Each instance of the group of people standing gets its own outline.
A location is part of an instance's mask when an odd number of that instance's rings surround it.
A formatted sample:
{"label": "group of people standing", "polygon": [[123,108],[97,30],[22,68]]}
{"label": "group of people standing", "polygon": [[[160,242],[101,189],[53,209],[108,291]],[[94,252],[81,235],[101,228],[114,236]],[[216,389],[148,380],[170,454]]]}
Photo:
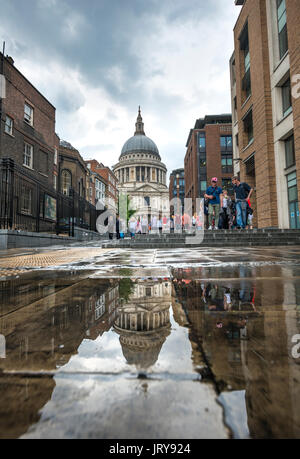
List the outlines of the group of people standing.
{"label": "group of people standing", "polygon": [[211,181],[211,184],[206,191],[205,196],[205,212],[208,216],[208,230],[229,229],[243,229],[247,228],[252,229],[253,212],[250,200],[253,190],[246,182],[241,183],[238,177],[233,177],[232,181],[235,199],[231,199],[228,195],[227,190],[223,190],[218,184],[218,178],[214,177]]}
{"label": "group of people standing", "polygon": [[[253,190],[246,182],[241,183],[238,177],[233,177],[232,181],[234,193],[234,199],[229,196],[227,190],[221,188],[218,184],[218,177],[213,177],[210,185],[207,189],[198,214],[190,216],[188,212],[177,214],[171,216],[163,215],[158,217],[154,215],[150,219],[147,215],[139,216],[133,216],[129,219],[128,228],[130,234],[132,238],[137,234],[142,234],[168,232],[187,232],[201,230],[206,227],[210,230],[227,229],[243,229],[247,228],[252,229],[253,212],[250,200]],[[117,214],[116,222],[112,216],[108,219],[108,231],[111,240],[116,230],[117,239],[124,238],[127,232],[126,223],[120,219]],[[207,218],[207,223],[205,223],[205,215]]]}

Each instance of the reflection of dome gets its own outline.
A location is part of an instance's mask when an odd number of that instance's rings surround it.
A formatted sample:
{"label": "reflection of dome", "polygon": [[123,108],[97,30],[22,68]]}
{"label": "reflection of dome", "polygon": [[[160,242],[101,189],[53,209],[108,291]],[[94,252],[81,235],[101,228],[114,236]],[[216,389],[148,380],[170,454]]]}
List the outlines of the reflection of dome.
{"label": "reflection of dome", "polygon": [[133,365],[140,369],[146,369],[155,364],[158,358],[160,351],[165,340],[169,333],[169,328],[166,328],[157,332],[153,332],[149,334],[133,333],[119,336],[123,354],[128,364]]}
{"label": "reflection of dome", "polygon": [[122,305],[118,310],[119,314],[114,324],[114,329],[120,336],[120,343],[122,347],[123,354],[126,359],[128,364],[133,364],[140,369],[146,369],[155,364],[158,358],[162,346],[170,332],[171,325],[169,313],[171,294],[171,286],[169,282],[160,282],[155,283],[149,280],[137,283],[126,304]]}

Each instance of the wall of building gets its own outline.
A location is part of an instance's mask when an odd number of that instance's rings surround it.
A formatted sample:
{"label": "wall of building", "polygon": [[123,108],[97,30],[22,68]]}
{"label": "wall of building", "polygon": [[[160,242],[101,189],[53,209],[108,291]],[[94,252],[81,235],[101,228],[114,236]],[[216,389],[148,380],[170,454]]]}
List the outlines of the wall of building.
{"label": "wall of building", "polygon": [[[16,163],[23,166],[24,141],[33,146],[33,156],[32,173],[41,183],[53,186],[53,172],[55,140],[55,109],[30,82],[26,79],[8,59],[4,59],[4,73],[6,80],[6,97],[2,102],[3,111],[2,115],[1,132],[1,146],[0,157],[8,157],[14,159]],[[28,124],[24,119],[24,110],[25,102],[33,108],[33,125]],[[5,127],[6,114],[13,120],[13,128],[12,135],[5,132]]]}

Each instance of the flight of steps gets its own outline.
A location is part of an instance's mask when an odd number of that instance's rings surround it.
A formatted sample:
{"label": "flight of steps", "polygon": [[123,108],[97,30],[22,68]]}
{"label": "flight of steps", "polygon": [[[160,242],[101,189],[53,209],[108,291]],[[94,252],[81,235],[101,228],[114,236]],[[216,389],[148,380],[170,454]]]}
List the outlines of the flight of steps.
{"label": "flight of steps", "polygon": [[231,230],[205,231],[203,242],[199,243],[195,238],[195,244],[188,243],[186,240],[187,237],[191,238],[196,237],[192,234],[160,234],[136,235],[134,239],[127,237],[123,240],[114,240],[104,244],[103,247],[110,248],[118,247],[123,248],[145,249],[160,248],[166,249],[171,248],[194,247],[243,247],[276,246],[300,245],[300,230],[285,230],[271,229],[237,230]]}

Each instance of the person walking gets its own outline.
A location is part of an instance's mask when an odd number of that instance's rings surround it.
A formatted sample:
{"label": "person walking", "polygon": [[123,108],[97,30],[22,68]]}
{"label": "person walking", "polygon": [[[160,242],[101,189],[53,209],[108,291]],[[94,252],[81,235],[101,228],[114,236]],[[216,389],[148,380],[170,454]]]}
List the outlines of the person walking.
{"label": "person walking", "polygon": [[114,235],[115,225],[115,221],[113,216],[111,214],[108,219],[108,227],[109,239],[112,240]]}
{"label": "person walking", "polygon": [[151,232],[152,234],[156,234],[158,229],[158,224],[157,217],[154,215],[151,222]]}
{"label": "person walking", "polygon": [[241,183],[238,177],[233,177],[232,182],[234,189],[235,195],[236,207],[237,217],[236,215],[237,223],[237,227],[240,228],[245,229],[247,222],[247,209],[248,205],[247,201],[249,201],[252,194],[254,190],[245,182]]}
{"label": "person walking", "polygon": [[146,215],[144,215],[142,219],[142,234],[147,234],[148,230],[148,219]]}
{"label": "person walking", "polygon": [[132,240],[135,236],[137,226],[137,222],[135,218],[136,217],[132,217],[129,222],[129,230],[131,234],[131,235]]}
{"label": "person walking", "polygon": [[141,219],[139,216],[137,220],[136,233],[138,234],[142,234],[142,228]]}
{"label": "person walking", "polygon": [[120,220],[119,215],[117,215],[116,222],[116,234],[118,241],[120,238]]}
{"label": "person walking", "polygon": [[253,217],[254,217],[253,213],[253,209],[252,209],[250,200],[248,200],[247,203],[248,203],[247,212],[247,229],[253,230]]}
{"label": "person walking", "polygon": [[221,209],[219,225],[219,229],[229,229],[230,208],[231,204],[231,199],[228,194],[227,190],[224,189],[223,192],[222,208]]}
{"label": "person walking", "polygon": [[213,218],[214,220],[214,226],[215,230],[218,230],[219,221],[220,207],[222,204],[223,195],[222,194],[222,188],[218,186],[218,180],[215,176],[211,181],[211,185],[206,191],[205,198],[209,200],[208,208],[209,230],[213,230]]}

